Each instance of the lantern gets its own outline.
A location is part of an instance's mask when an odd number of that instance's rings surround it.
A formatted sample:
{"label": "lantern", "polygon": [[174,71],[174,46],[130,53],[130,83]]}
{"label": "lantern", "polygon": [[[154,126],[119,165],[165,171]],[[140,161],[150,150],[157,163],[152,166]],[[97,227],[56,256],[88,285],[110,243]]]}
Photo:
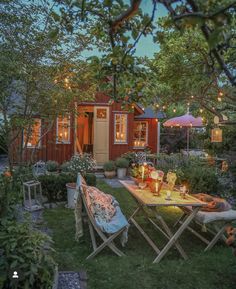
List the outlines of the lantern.
{"label": "lantern", "polygon": [[211,130],[211,142],[222,142],[222,129],[218,128],[215,128]]}
{"label": "lantern", "polygon": [[42,203],[42,189],[41,184],[39,181],[35,180],[31,180],[23,182],[23,188],[24,206],[25,210],[33,212],[32,211],[40,210],[43,208]]}

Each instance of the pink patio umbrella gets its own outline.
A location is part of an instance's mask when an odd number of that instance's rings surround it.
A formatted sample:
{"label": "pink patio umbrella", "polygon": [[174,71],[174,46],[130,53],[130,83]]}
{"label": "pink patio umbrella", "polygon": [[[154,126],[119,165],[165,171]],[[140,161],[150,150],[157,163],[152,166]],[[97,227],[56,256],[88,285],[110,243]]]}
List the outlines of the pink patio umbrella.
{"label": "pink patio umbrella", "polygon": [[164,127],[180,127],[178,128],[186,127],[187,129],[187,152],[189,152],[189,129],[191,129],[193,127],[202,127],[203,125],[201,116],[196,118],[191,115],[192,114],[187,113],[187,114],[177,117],[172,118],[163,123]]}

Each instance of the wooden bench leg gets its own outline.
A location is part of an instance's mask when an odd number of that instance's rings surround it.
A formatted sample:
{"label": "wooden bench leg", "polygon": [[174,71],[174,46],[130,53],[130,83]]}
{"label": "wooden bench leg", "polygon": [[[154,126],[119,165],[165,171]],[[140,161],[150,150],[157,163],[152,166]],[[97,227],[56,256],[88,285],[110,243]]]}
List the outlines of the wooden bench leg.
{"label": "wooden bench leg", "polygon": [[214,238],[213,238],[205,249],[204,252],[208,251],[215,245],[217,241],[221,238],[225,231],[225,229],[228,225],[229,224],[224,224],[221,228],[216,234]]}
{"label": "wooden bench leg", "polygon": [[[112,242],[123,230],[112,235],[108,238],[106,238],[104,234],[99,234],[101,238],[102,238],[104,242],[99,246],[98,246],[96,250],[89,255],[86,259],[88,260],[92,258],[98,254],[104,247],[108,246],[113,252],[119,256],[124,256],[124,253],[119,250]],[[102,235],[104,236],[101,236]]]}

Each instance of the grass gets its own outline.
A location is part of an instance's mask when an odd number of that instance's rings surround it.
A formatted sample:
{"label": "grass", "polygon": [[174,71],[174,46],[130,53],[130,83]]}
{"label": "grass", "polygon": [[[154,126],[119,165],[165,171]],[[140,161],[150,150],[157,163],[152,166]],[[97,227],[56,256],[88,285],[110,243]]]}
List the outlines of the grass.
{"label": "grass", "polygon": [[[129,230],[129,240],[125,248],[121,250],[127,255],[120,258],[115,255],[108,249],[103,250],[98,256],[89,261],[85,260],[92,250],[91,243],[87,226],[84,229],[84,236],[79,244],[74,238],[75,228],[74,214],[72,210],[60,208],[45,211],[44,216],[49,226],[53,231],[53,239],[55,243],[56,255],[56,259],[59,265],[59,270],[68,270],[78,271],[82,269],[86,270],[88,275],[88,283],[89,289],[162,289],[227,289],[236,288],[236,259],[232,254],[231,250],[222,244],[218,244],[211,252],[203,253],[204,245],[190,233],[184,232],[180,241],[190,258],[186,262],[181,258],[178,252],[174,249],[158,264],[151,264],[155,257],[155,253],[135,228],[132,225]],[[136,207],[136,203],[125,189],[115,189],[111,188],[103,182],[99,180],[98,185],[100,189],[115,196],[120,203],[123,213],[128,217]],[[163,245],[164,240],[142,216],[138,216],[137,220],[158,245]],[[180,213],[178,209],[169,208],[162,211],[163,214],[168,222],[173,223]]]}

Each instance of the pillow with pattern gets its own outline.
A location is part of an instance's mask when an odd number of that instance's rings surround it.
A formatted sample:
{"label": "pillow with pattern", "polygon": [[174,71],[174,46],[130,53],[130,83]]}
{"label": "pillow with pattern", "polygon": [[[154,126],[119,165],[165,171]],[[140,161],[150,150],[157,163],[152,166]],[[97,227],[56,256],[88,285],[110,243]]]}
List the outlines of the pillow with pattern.
{"label": "pillow with pattern", "polygon": [[91,204],[91,210],[96,218],[100,221],[103,222],[109,222],[115,214],[116,213],[116,209],[112,203],[113,202],[113,198],[110,194],[106,194],[95,187],[88,186],[86,190],[87,196],[90,200]]}

